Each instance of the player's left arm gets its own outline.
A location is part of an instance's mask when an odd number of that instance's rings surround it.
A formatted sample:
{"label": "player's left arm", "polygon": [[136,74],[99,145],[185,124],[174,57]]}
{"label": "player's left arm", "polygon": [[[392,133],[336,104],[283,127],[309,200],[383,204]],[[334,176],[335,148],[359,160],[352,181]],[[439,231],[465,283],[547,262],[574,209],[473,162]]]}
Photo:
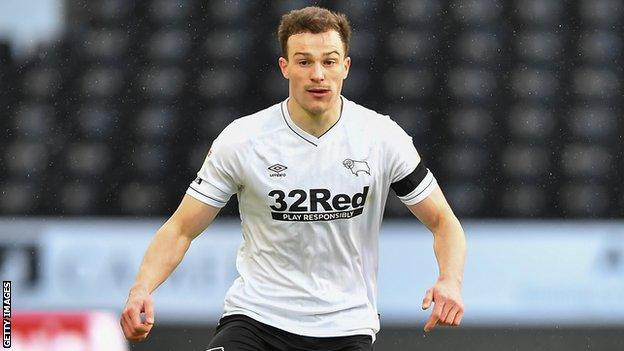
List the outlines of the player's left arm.
{"label": "player's left arm", "polygon": [[427,291],[423,300],[422,309],[428,309],[433,302],[434,308],[424,327],[425,332],[430,331],[436,324],[452,326],[459,326],[464,314],[464,307],[461,292],[463,278],[466,244],[462,226],[450,207],[439,186],[435,187],[431,194],[421,201],[412,205],[407,205],[411,212],[434,234],[434,250],[439,268],[439,276],[437,282]]}

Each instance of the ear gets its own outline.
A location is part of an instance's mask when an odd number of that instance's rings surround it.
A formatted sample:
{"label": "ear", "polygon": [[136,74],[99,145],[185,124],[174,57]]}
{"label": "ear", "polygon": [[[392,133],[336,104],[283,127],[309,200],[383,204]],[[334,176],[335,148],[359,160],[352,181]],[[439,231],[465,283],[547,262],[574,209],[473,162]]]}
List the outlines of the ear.
{"label": "ear", "polygon": [[352,58],[348,57],[346,59],[345,57],[344,63],[345,67],[345,71],[343,79],[346,79],[348,75],[351,64],[351,59]]}
{"label": "ear", "polygon": [[288,60],[283,57],[279,57],[278,62],[281,72],[285,79],[289,79],[288,74],[287,65],[288,67]]}

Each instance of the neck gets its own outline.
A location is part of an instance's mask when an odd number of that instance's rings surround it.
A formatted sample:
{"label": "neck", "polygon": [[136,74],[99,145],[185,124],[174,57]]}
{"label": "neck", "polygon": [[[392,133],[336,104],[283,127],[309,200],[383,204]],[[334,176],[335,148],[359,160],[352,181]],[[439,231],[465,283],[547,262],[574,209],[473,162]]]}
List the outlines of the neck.
{"label": "neck", "polygon": [[287,107],[289,114],[293,122],[300,128],[309,134],[319,138],[322,135],[336,123],[340,117],[342,106],[342,100],[339,96],[329,109],[319,114],[313,114],[302,108],[292,97],[288,99]]}

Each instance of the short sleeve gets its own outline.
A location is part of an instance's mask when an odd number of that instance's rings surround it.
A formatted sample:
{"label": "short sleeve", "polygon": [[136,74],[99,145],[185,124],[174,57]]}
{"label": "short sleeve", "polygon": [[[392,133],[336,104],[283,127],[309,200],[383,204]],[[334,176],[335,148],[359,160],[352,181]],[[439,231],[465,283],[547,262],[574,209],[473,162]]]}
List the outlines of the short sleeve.
{"label": "short sleeve", "polygon": [[232,195],[236,193],[240,184],[240,161],[242,151],[239,144],[232,143],[233,139],[232,132],[234,128],[231,123],[214,141],[207,155],[201,168],[197,174],[197,178],[191,182],[186,192],[189,195],[209,205],[220,208],[224,207],[227,203]]}
{"label": "short sleeve", "polygon": [[431,171],[424,166],[414,145],[412,137],[407,134],[396,122],[390,120],[385,137],[386,155],[389,179],[391,186],[401,201],[407,205],[413,205],[425,199],[435,188],[437,184],[436,180]]}

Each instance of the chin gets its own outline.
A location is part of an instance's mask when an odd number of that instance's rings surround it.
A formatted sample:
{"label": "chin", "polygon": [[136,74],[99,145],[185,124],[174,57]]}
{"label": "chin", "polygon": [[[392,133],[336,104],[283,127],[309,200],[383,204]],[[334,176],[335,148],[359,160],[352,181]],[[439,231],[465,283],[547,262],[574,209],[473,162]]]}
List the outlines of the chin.
{"label": "chin", "polygon": [[308,113],[309,113],[313,115],[317,115],[321,114],[327,110],[326,106],[322,106],[316,105],[315,106],[311,106],[308,108],[307,109]]}

